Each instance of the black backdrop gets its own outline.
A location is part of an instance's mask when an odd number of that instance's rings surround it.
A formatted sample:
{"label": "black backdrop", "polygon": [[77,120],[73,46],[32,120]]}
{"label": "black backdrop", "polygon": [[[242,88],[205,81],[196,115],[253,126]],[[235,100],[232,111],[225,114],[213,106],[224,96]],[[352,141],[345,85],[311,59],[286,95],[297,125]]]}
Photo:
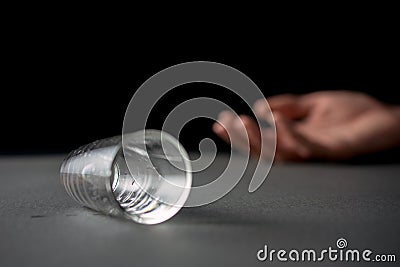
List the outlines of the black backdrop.
{"label": "black backdrop", "polygon": [[[362,36],[349,34],[345,35],[319,35],[315,38],[300,35],[277,42],[253,40],[232,45],[202,38],[174,43],[164,39],[142,44],[143,38],[138,38],[128,43],[87,36],[71,36],[51,41],[35,36],[38,41],[29,44],[17,42],[12,52],[5,74],[9,80],[3,83],[2,130],[0,149],[0,154],[47,153],[65,153],[81,145],[98,139],[120,134],[125,110],[134,92],[144,81],[157,72],[172,65],[188,61],[205,60],[223,63],[238,69],[250,77],[267,96],[283,93],[301,93],[327,89],[344,89],[364,91],[387,102],[400,103],[397,92],[395,46],[390,36],[382,33],[372,38],[380,42],[372,42],[369,33]],[[248,113],[248,110],[222,88],[205,84],[194,84],[178,87],[161,102],[154,111],[148,124],[150,128],[160,128],[162,120],[177,103],[193,96],[207,96],[217,98],[235,107],[239,112]],[[221,149],[227,149],[226,145],[211,132],[211,121],[204,119],[191,121],[183,131],[180,141],[190,150],[196,150],[198,141],[206,137],[213,138]]]}

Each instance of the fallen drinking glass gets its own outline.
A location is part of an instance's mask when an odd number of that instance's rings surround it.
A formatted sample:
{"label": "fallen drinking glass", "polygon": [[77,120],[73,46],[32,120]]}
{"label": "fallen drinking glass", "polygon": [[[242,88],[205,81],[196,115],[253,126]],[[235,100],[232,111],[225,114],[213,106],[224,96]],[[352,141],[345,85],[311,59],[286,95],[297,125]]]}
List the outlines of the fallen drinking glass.
{"label": "fallen drinking glass", "polygon": [[192,181],[191,166],[187,153],[179,142],[173,137],[167,133],[155,130],[145,130],[137,132],[96,141],[71,152],[63,162],[61,169],[61,181],[69,195],[78,202],[83,205],[106,214],[128,218],[143,224],[156,224],[167,220],[176,214],[184,204],[189,194]]}

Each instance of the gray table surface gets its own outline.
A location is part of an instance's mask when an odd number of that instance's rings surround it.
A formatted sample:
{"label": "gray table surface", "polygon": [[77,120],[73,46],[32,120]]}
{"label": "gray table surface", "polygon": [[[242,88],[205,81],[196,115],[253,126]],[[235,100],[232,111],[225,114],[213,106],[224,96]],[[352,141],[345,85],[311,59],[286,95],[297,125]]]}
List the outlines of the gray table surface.
{"label": "gray table surface", "polygon": [[[335,247],[336,240],[341,237],[347,240],[349,248],[370,249],[377,253],[397,255],[397,264],[400,259],[400,165],[369,165],[365,166],[330,164],[302,164],[274,165],[268,178],[257,192],[251,194],[247,192],[249,176],[245,177],[234,190],[217,202],[198,208],[184,208],[173,218],[165,223],[153,226],[140,225],[127,220],[105,216],[77,204],[67,195],[60,183],[58,174],[62,156],[34,156],[30,157],[0,157],[0,266],[216,266],[274,266],[277,262],[259,262],[255,255],[266,243],[270,248],[291,250],[296,249]],[[218,156],[214,165],[205,172],[194,176],[195,181],[200,181],[213,175],[226,162],[226,157]],[[298,266],[302,263],[285,262],[281,266]],[[337,262],[332,265],[351,266],[355,264]],[[308,266],[320,266],[321,263],[303,263]],[[385,263],[384,266],[395,266],[395,263]]]}

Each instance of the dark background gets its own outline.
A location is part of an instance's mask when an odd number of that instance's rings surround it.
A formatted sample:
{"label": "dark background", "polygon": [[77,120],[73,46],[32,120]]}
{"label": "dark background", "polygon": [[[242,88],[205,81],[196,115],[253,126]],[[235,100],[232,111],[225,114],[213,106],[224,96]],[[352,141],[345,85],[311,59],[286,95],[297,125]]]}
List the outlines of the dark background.
{"label": "dark background", "polygon": [[[7,57],[1,112],[2,124],[0,154],[64,153],[97,139],[120,134],[125,110],[136,89],[153,74],[172,65],[189,61],[203,60],[224,63],[241,71],[251,78],[267,96],[285,93],[303,93],[320,90],[342,89],[364,91],[386,102],[399,103],[396,43],[392,30],[367,26],[363,28],[353,27],[345,32],[334,29],[325,29],[307,33],[300,29],[289,32],[283,31],[271,38],[267,33],[257,32],[231,39],[223,37],[194,36],[177,40],[163,36],[150,39],[146,36],[136,36],[128,40],[119,38],[118,34],[104,35],[102,31],[50,31],[36,32],[28,28],[19,34],[19,38],[11,42]],[[148,128],[160,128],[163,119],[175,105],[190,97],[203,96],[214,97],[234,107],[241,113],[250,113],[249,109],[223,88],[206,84],[191,84],[176,88],[158,103],[150,118]],[[198,119],[186,124],[181,136],[181,141],[188,150],[197,150],[198,141],[206,137],[214,139],[221,150],[227,150],[227,146],[211,132],[212,120]]]}

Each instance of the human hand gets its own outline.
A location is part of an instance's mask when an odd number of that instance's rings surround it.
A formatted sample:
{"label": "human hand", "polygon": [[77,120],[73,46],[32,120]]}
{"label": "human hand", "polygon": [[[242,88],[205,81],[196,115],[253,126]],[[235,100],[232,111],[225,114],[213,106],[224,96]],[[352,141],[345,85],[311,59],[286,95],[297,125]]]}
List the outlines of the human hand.
{"label": "human hand", "polygon": [[[300,161],[316,159],[329,160],[344,160],[359,155],[375,152],[400,145],[400,107],[387,105],[363,93],[348,91],[322,91],[303,95],[279,95],[267,99],[275,121],[277,137],[277,143],[275,159],[279,161]],[[259,155],[262,150],[262,136],[258,124],[251,117],[242,115],[238,118],[228,111],[221,113],[218,120],[213,126],[214,131],[223,139],[243,151],[248,150],[250,144],[250,152],[255,155]],[[260,99],[254,105],[254,111],[257,117],[267,121],[271,120],[265,99]],[[248,140],[245,132],[238,125],[242,122],[247,132]],[[227,131],[233,134],[229,137]],[[261,131],[270,131],[268,128]]]}

